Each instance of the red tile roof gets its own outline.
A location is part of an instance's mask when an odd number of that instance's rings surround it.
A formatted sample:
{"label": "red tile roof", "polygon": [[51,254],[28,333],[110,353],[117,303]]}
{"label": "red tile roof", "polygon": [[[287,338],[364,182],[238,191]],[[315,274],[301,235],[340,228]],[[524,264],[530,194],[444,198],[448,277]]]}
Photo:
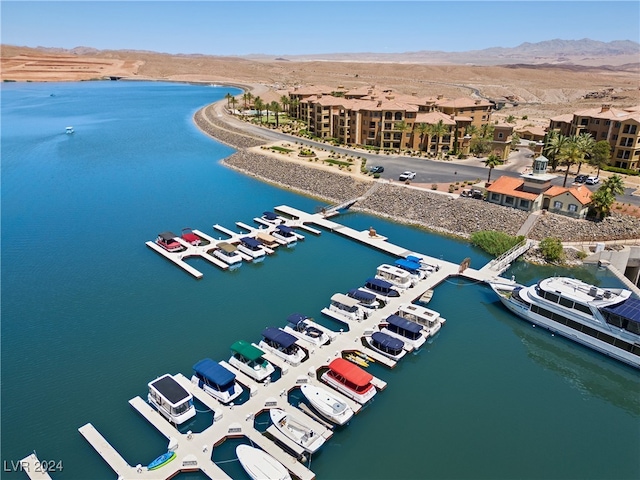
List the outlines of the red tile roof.
{"label": "red tile roof", "polygon": [[539,197],[539,194],[529,192],[525,192],[521,190],[524,183],[523,179],[504,176],[501,176],[490,185],[487,189],[488,192],[502,194],[533,201]]}

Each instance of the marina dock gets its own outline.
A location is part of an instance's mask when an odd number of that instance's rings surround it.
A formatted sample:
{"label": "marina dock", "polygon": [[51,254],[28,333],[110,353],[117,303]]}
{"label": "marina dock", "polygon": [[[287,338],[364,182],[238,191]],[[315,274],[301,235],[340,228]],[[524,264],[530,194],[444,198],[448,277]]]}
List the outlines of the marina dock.
{"label": "marina dock", "polygon": [[[212,460],[211,450],[229,438],[246,437],[252,444],[257,445],[278,460],[299,479],[313,480],[316,475],[303,464],[309,457],[301,447],[285,437],[272,425],[262,433],[254,427],[255,417],[271,408],[280,408],[312,425],[315,432],[329,439],[333,433],[325,421],[307,408],[297,409],[288,403],[288,395],[294,389],[305,383],[321,386],[349,405],[357,413],[363,406],[318,380],[333,360],[351,352],[360,351],[377,363],[393,369],[397,362],[366,346],[362,339],[372,333],[380,323],[390,315],[397,313],[400,305],[414,302],[449,277],[461,275],[476,281],[492,280],[497,274],[491,267],[476,270],[438,259],[390,243],[385,237],[369,231],[358,231],[327,219],[321,214],[310,214],[284,205],[274,208],[290,226],[318,234],[323,230],[339,234],[402,259],[410,255],[421,257],[423,263],[435,267],[426,277],[417,281],[414,287],[401,291],[400,296],[387,298],[384,306],[371,312],[368,317],[360,321],[344,321],[349,328],[333,333],[334,337],[329,345],[315,347],[303,345],[308,354],[306,359],[295,366],[268,352],[263,356],[282,370],[282,376],[277,381],[258,383],[225,362],[221,363],[236,375],[236,380],[250,391],[249,400],[239,405],[223,405],[203,391],[180,373],[173,375],[177,382],[212,411],[214,419],[211,426],[199,433],[181,433],[142,398],[136,397],[128,402],[168,440],[177,443],[175,460],[151,473],[142,465],[129,466],[124,459],[90,423],[79,428],[80,432],[121,479],[169,478],[183,471],[201,471],[210,478],[223,479],[230,478]],[[225,240],[217,240],[199,231],[193,231],[210,243],[205,246],[189,246],[181,256],[201,255],[221,241],[234,242],[243,237],[272,232],[276,225],[255,218],[262,227],[254,228],[239,222],[235,224],[249,233],[239,234],[216,224],[213,228],[230,236]],[[381,395],[387,385],[384,380],[374,377],[372,382]],[[146,243],[156,251],[163,249],[152,242]],[[182,258],[162,254],[176,263]]]}

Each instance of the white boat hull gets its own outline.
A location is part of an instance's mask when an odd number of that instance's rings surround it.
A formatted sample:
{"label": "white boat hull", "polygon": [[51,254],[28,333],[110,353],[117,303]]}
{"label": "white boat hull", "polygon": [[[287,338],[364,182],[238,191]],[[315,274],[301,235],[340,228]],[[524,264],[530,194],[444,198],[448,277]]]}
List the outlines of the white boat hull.
{"label": "white boat hull", "polygon": [[315,453],[325,442],[325,438],[299,419],[282,410],[273,407],[270,411],[270,418],[277,429],[284,435],[300,446],[308,453]]}
{"label": "white boat hull", "polygon": [[240,445],[236,447],[236,454],[240,463],[248,475],[254,480],[292,480],[288,471],[283,465],[270,455],[260,449],[245,445]]}
{"label": "white boat hull", "polygon": [[230,256],[223,253],[219,250],[214,250],[213,255],[215,257],[230,265],[240,265],[242,261],[242,257],[241,256],[237,254]]}
{"label": "white boat hull", "polygon": [[328,372],[326,372],[321,376],[321,380],[339,392],[361,404],[365,404],[373,398],[377,392],[376,388],[374,387],[369,390],[364,394],[360,394],[348,388],[342,383],[337,380],[328,374]]}
{"label": "white boat hull", "polygon": [[368,347],[377,352],[395,361],[398,361],[406,355],[407,351],[404,349],[398,354],[394,355],[378,348],[374,344],[371,337],[364,337],[366,343]]}
{"label": "white boat hull", "polygon": [[275,368],[267,361],[267,366],[263,367],[257,367],[253,368],[245,363],[239,360],[232,356],[229,360],[228,363],[240,371],[259,382],[265,381],[273,372],[274,374]]}
{"label": "white boat hull", "polygon": [[[426,341],[426,337],[428,335],[423,328],[420,338],[416,339],[410,339],[388,329],[384,327],[380,329],[380,331],[390,336],[403,341],[407,350],[419,349]],[[438,322],[438,328],[440,325]]]}
{"label": "white boat hull", "polygon": [[329,343],[335,338],[335,334],[331,337],[326,329],[322,329],[316,324],[311,325],[307,319],[306,323],[322,332],[322,334],[316,337],[307,335],[303,332],[297,330],[288,325],[283,328],[283,331],[295,336],[295,337],[312,345],[317,346],[321,346]]}
{"label": "white boat hull", "polygon": [[213,388],[208,385],[204,384],[200,385],[201,381],[196,375],[192,375],[191,382],[196,385],[208,394],[219,401],[224,404],[228,404],[241,395],[243,389],[235,382],[233,387],[231,391],[220,391]]}
{"label": "white boat hull", "polygon": [[338,425],[344,425],[353,417],[354,413],[352,409],[345,403],[341,401],[336,397],[324,389],[307,384],[301,386],[301,391],[310,404],[323,416],[332,422]]}
{"label": "white boat hull", "polygon": [[266,254],[266,253],[263,249],[257,250],[253,250],[244,246],[244,245],[241,244],[237,247],[238,251],[239,251],[251,257],[254,261],[264,259]]}
{"label": "white boat hull", "polygon": [[174,415],[168,412],[161,406],[157,404],[151,395],[147,395],[148,403],[152,405],[160,414],[170,422],[176,425],[180,425],[194,417],[195,417],[196,413],[195,409],[193,406],[180,415]]}
{"label": "white boat hull", "polygon": [[260,341],[260,342],[257,346],[264,351],[267,351],[273,354],[282,359],[293,366],[298,366],[303,361],[305,357],[305,353],[300,347],[296,348],[296,354],[290,355],[278,349],[271,346],[264,341]]}

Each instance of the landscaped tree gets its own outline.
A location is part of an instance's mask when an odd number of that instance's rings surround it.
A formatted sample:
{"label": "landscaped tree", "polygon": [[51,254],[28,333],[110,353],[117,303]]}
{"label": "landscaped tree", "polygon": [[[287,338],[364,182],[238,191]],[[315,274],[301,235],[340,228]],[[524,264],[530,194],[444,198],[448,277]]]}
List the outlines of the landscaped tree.
{"label": "landscaped tree", "polygon": [[276,121],[276,128],[279,127],[279,120],[280,104],[276,101],[272,101],[271,104],[271,109],[274,113]]}
{"label": "landscaped tree", "polygon": [[511,148],[513,149],[517,148],[520,142],[520,137],[517,133],[513,133],[511,143]]}
{"label": "landscaped tree", "polygon": [[624,193],[624,184],[622,178],[618,175],[614,174],[603,182],[599,188],[592,195],[592,200],[591,204],[597,214],[598,218],[605,217],[610,214],[611,208],[616,199],[616,195],[620,195]]}
{"label": "landscaped tree", "polygon": [[568,137],[565,136],[556,131],[551,131],[546,137],[545,145],[543,150],[545,154],[549,160],[552,170],[555,171],[558,165],[560,152],[568,141]]}
{"label": "landscaped tree", "polygon": [[294,98],[289,100],[288,110],[289,116],[292,116],[292,110],[295,112],[294,115],[296,118],[298,117],[297,108],[299,104],[299,100],[296,98]]}
{"label": "landscaped tree", "polygon": [[242,98],[244,103],[244,107],[245,111],[248,107],[249,97],[249,95],[252,95],[248,92],[244,92],[246,93],[243,93]]}
{"label": "landscaped tree", "polygon": [[225,98],[227,101],[227,106],[229,109],[230,99],[234,97],[228,92],[227,92],[225,96]]}
{"label": "landscaped tree", "polygon": [[259,119],[259,122],[262,123],[262,111],[264,107],[264,104],[260,96],[258,96],[254,98],[254,102],[253,102],[256,113]]}
{"label": "landscaped tree", "polygon": [[449,127],[445,125],[442,119],[436,123],[429,126],[429,133],[430,137],[436,137],[436,153],[440,153],[440,145],[442,137],[446,134],[450,132]]}
{"label": "landscaped tree", "polygon": [[584,161],[584,154],[577,136],[571,136],[563,146],[557,158],[564,163],[567,167],[564,178],[563,187],[566,186],[568,174],[572,165]]}
{"label": "landscaped tree", "polygon": [[493,169],[494,168],[499,165],[502,164],[502,160],[495,154],[491,153],[484,162],[485,166],[489,167],[489,173],[487,181],[487,183],[490,183],[491,174]]}
{"label": "landscaped tree", "polygon": [[515,123],[515,117],[513,115],[509,115],[506,119],[506,123]]}
{"label": "landscaped tree", "polygon": [[471,139],[470,146],[470,151],[473,155],[482,156],[490,152],[491,148],[488,140],[480,136],[475,136]]}
{"label": "landscaped tree", "polygon": [[403,147],[404,135],[405,133],[409,128],[408,124],[403,120],[395,123],[395,130],[399,131],[400,132],[400,136],[399,153],[401,152]]}
{"label": "landscaped tree", "polygon": [[551,237],[547,237],[540,241],[538,247],[545,260],[549,262],[556,263],[563,263],[564,259],[564,251],[562,241],[558,238]]}
{"label": "landscaped tree", "polygon": [[419,149],[421,150],[425,150],[426,148],[424,145],[424,138],[427,133],[428,133],[429,129],[429,125],[425,123],[419,123],[416,128],[417,131],[419,135],[420,141],[420,145]]}
{"label": "landscaped tree", "polygon": [[267,126],[269,123],[269,114],[271,107],[271,103],[265,102],[264,104],[264,108],[266,111],[266,120]]}
{"label": "landscaped tree", "polygon": [[575,139],[583,155],[583,159],[578,161],[578,167],[577,174],[579,174],[581,167],[582,163],[587,159],[591,157],[594,147],[596,142],[589,132],[583,132]]}
{"label": "landscaped tree", "polygon": [[280,98],[280,103],[282,107],[282,111],[288,113],[288,112],[287,108],[290,103],[290,100],[288,96],[286,95],[282,95]]}
{"label": "landscaped tree", "polygon": [[597,166],[597,176],[599,176],[599,173],[602,166],[607,164],[610,158],[611,151],[611,147],[608,141],[602,140],[595,143],[592,150],[589,162],[592,166]]}

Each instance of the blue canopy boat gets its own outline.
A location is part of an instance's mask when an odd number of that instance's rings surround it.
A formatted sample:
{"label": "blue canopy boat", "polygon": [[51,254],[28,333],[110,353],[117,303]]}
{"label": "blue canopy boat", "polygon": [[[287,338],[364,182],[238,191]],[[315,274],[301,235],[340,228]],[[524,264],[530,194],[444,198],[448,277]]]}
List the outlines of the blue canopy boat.
{"label": "blue canopy boat", "polygon": [[366,280],[364,287],[367,290],[378,295],[385,297],[399,297],[400,295],[398,291],[394,289],[392,284],[384,280],[371,277]]}
{"label": "blue canopy boat", "polygon": [[242,389],[235,381],[236,375],[210,358],[206,358],[193,365],[194,374],[191,380],[206,392],[223,403],[228,403],[232,401],[242,393]]}
{"label": "blue canopy boat", "polygon": [[266,252],[262,246],[262,243],[255,239],[251,237],[242,237],[238,246],[237,247],[238,250],[250,256],[255,261],[261,260],[265,258]]}
{"label": "blue canopy boat", "polygon": [[426,340],[422,326],[405,318],[395,315],[389,315],[385,321],[386,325],[382,326],[380,331],[400,340],[414,348],[418,348],[424,344]]}
{"label": "blue canopy boat", "polygon": [[312,318],[300,313],[293,313],[287,317],[288,324],[284,327],[284,331],[300,339],[308,342],[314,345],[319,346],[329,343],[336,336],[330,330],[316,323]]}
{"label": "blue canopy boat", "polygon": [[293,335],[275,327],[268,327],[262,331],[263,340],[259,343],[259,347],[271,352],[295,366],[299,365],[305,357],[305,352],[296,344],[297,338]]}
{"label": "blue canopy boat", "polygon": [[425,278],[426,272],[422,269],[422,265],[418,262],[413,261],[408,259],[399,259],[395,261],[395,266],[407,271],[411,274],[419,279]]}
{"label": "blue canopy boat", "polygon": [[380,303],[377,299],[377,296],[373,293],[358,289],[350,289],[347,294],[350,297],[355,299],[359,301],[360,305],[366,308],[374,309],[380,307]]}
{"label": "blue canopy boat", "polygon": [[273,237],[282,241],[289,245],[296,243],[298,238],[295,232],[292,228],[285,225],[278,225],[272,233]]}
{"label": "blue canopy boat", "polygon": [[404,349],[404,342],[385,333],[381,332],[374,332],[370,337],[366,337],[367,342],[371,348],[396,361],[403,357],[407,353]]}

